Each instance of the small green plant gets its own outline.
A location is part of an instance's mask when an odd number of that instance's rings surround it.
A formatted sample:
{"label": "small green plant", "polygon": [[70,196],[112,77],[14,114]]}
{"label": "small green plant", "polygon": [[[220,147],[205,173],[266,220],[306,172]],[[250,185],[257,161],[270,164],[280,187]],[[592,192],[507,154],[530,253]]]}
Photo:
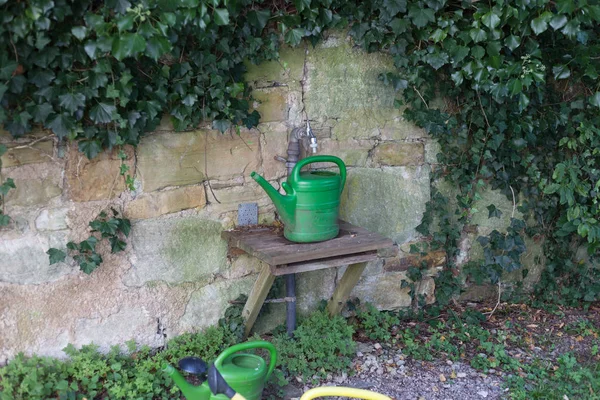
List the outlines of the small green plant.
{"label": "small green plant", "polygon": [[339,316],[330,317],[325,311],[318,311],[301,322],[294,333],[294,338],[290,339],[284,332],[273,337],[273,342],[279,352],[278,364],[283,372],[283,378],[280,374],[280,384],[285,384],[289,376],[300,377],[305,381],[316,382],[326,377],[328,373],[335,373],[349,369],[352,358],[355,354],[355,343],[352,338],[354,330],[343,317]]}
{"label": "small green plant", "polygon": [[372,304],[368,303],[363,308],[357,310],[356,315],[358,322],[358,329],[362,330],[370,339],[384,341],[390,340],[392,336],[391,332],[393,327],[398,325],[400,321],[397,316],[390,312],[384,312],[377,310]]}
{"label": "small green plant", "polygon": [[[78,243],[72,241],[67,243],[67,248],[71,253],[73,258],[79,265],[81,270],[87,274],[91,274],[103,261],[102,257],[97,251],[97,244],[101,241],[107,239],[110,245],[112,253],[117,253],[126,249],[126,243],[123,239],[129,236],[131,224],[128,219],[118,217],[118,213],[115,209],[111,209],[112,217],[105,212],[101,212],[98,217],[88,224],[92,229],[92,234],[85,240]],[[66,252],[55,248],[50,248],[47,252],[49,259],[51,265],[65,260],[66,256]]]}
{"label": "small green plant", "polygon": [[[9,178],[3,181],[2,172],[2,161],[0,158],[0,227],[7,226],[10,222],[11,218],[6,214],[5,206],[5,202],[6,196],[10,190],[16,188],[13,179]],[[6,145],[0,144],[0,157],[6,153],[7,149]]]}
{"label": "small green plant", "polygon": [[244,293],[239,296],[234,300],[233,304],[226,309],[223,318],[219,319],[218,325],[224,329],[229,329],[234,336],[239,341],[241,341],[244,335],[245,331],[245,322],[242,316],[243,306],[248,298]]}
{"label": "small green plant", "polygon": [[188,333],[170,340],[163,351],[156,352],[147,347],[138,348],[133,341],[127,342],[127,350],[123,351],[119,346],[113,346],[107,354],[100,353],[95,345],[88,345],[78,349],[71,345],[63,349],[69,358],[65,361],[47,357],[18,355],[6,366],[0,369],[0,400],[84,399],[104,398],[117,399],[169,400],[180,397],[180,391],[166,374],[161,373],[161,367],[164,362],[176,364],[179,359],[188,356],[198,356],[208,361],[214,360],[217,354],[236,342],[236,338],[229,330],[218,327],[211,327],[200,333]]}

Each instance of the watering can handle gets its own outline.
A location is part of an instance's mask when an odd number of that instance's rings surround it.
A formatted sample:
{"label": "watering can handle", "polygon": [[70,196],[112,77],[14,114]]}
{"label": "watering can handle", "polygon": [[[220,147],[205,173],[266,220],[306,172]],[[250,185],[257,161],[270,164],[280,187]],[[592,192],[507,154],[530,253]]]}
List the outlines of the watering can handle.
{"label": "watering can handle", "polygon": [[327,162],[335,163],[338,167],[340,171],[341,181],[340,189],[340,193],[342,192],[345,184],[346,178],[346,167],[343,161],[339,158],[335,156],[329,155],[318,155],[305,158],[297,162],[291,174],[291,180],[294,182],[298,182],[300,179],[300,172],[303,167],[307,165],[312,163]]}
{"label": "watering can handle", "polygon": [[235,353],[246,350],[253,349],[263,348],[268,350],[270,354],[270,359],[267,374],[265,378],[265,382],[268,380],[274,369],[276,365],[277,357],[277,353],[274,345],[269,342],[265,341],[252,341],[238,344],[228,348],[221,353],[217,358],[214,363],[214,364],[217,369],[221,369],[223,362],[230,356]]}

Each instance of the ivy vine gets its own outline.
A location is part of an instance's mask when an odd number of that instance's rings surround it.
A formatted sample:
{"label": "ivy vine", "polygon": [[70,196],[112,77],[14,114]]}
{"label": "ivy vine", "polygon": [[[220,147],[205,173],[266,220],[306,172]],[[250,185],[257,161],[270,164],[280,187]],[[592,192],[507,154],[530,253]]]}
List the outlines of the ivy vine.
{"label": "ivy vine", "polygon": [[124,239],[129,236],[131,228],[131,224],[129,220],[124,218],[119,218],[119,213],[112,208],[110,214],[103,211],[92,221],[88,224],[92,229],[91,234],[88,238],[78,243],[71,241],[67,243],[67,252],[54,248],[50,248],[47,252],[49,259],[50,265],[65,261],[68,252],[77,263],[82,271],[87,274],[91,274],[103,262],[103,258],[97,251],[97,245],[100,241],[107,240],[111,249],[111,253],[117,253],[123,251],[126,247],[126,243]]}
{"label": "ivy vine", "polygon": [[[13,179],[8,178],[4,181],[2,174],[2,162],[1,157],[0,159],[0,228],[9,225],[11,219],[6,213],[5,202],[6,204],[6,196],[11,189],[15,189],[16,187]],[[4,154],[7,152],[7,148],[4,144],[0,144],[0,157]]]}

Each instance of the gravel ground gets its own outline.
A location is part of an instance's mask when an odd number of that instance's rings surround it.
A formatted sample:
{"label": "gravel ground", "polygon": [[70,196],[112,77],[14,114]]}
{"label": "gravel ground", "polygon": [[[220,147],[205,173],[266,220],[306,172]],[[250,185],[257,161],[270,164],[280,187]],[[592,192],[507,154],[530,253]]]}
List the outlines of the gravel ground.
{"label": "gravel ground", "polygon": [[[370,390],[387,395],[396,400],[406,399],[417,400],[458,399],[500,399],[504,393],[501,376],[496,375],[493,370],[488,374],[483,374],[475,370],[465,363],[448,361],[444,362],[426,362],[405,360],[405,356],[398,350],[387,349],[378,344],[364,343],[358,343],[358,351],[353,363],[353,368],[357,374],[349,377],[345,374],[334,376],[319,386],[346,386]],[[286,387],[284,399],[298,399],[303,392],[311,388],[310,386],[302,386],[300,382],[296,385]]]}

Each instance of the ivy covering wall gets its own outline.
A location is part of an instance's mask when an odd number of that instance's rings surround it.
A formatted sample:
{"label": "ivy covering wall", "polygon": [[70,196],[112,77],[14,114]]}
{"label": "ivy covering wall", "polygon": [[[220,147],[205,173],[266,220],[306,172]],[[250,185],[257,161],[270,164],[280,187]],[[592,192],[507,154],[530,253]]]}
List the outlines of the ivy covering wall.
{"label": "ivy covering wall", "polygon": [[[600,174],[600,5],[595,0],[520,0],[512,1],[376,0],[372,1],[308,0],[281,1],[215,0],[151,1],[131,2],[127,0],[87,1],[48,0],[14,1],[0,0],[0,123],[17,138],[41,124],[63,140],[77,140],[80,150],[92,159],[103,150],[126,144],[137,144],[144,133],[153,130],[166,112],[177,130],[190,129],[208,120],[221,132],[242,125],[256,127],[261,116],[249,106],[251,89],[244,81],[245,63],[276,59],[282,41],[295,47],[304,39],[314,45],[329,28],[346,28],[357,44],[369,51],[384,51],[392,56],[398,71],[379,77],[398,90],[397,107],[407,106],[404,116],[427,130],[442,146],[433,182],[447,181],[458,193],[454,200],[433,187],[432,198],[419,231],[431,240],[420,251],[443,248],[447,253],[448,266],[438,279],[441,304],[457,292],[459,277],[497,283],[505,272],[521,270],[520,257],[526,251],[525,237],[544,242],[547,266],[539,294],[572,303],[595,301],[600,297],[600,272],[592,266],[600,244],[599,200]],[[509,230],[478,238],[484,250],[484,260],[462,265],[459,260],[461,242],[465,240],[473,214],[480,212],[496,218],[502,212],[493,205],[482,211],[473,207],[483,188],[500,189],[513,203],[521,218],[513,218]],[[579,247],[585,246],[591,260],[574,256]],[[431,107],[437,97],[445,100],[445,107]]]}

